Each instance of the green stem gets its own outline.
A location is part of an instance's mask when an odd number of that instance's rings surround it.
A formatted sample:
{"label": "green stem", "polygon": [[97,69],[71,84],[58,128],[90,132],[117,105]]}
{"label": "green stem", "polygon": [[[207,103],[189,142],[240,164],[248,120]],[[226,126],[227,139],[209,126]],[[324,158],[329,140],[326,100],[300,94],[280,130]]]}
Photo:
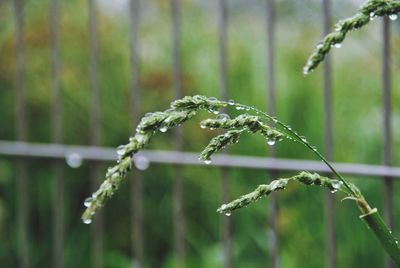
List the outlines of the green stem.
{"label": "green stem", "polygon": [[356,201],[360,209],[364,214],[359,217],[365,222],[368,227],[374,234],[390,257],[396,266],[396,267],[400,267],[400,249],[398,240],[394,237],[392,233],[389,229],[384,222],[377,209],[371,209],[365,200],[361,199]]}

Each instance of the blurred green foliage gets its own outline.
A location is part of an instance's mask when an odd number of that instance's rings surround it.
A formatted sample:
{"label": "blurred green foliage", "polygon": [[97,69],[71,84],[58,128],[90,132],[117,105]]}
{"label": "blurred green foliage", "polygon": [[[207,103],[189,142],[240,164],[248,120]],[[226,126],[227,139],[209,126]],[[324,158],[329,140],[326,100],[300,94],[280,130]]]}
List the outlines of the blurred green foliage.
{"label": "blurred green foliage", "polygon": [[[382,134],[380,75],[380,19],[367,29],[348,38],[341,49],[333,52],[333,79],[334,161],[381,164]],[[313,1],[281,1],[277,5],[277,115],[323,150],[323,108],[322,71],[318,70],[305,79],[302,73],[302,66],[321,33],[321,8]],[[115,147],[126,142],[133,129],[129,106],[130,82],[130,66],[128,18],[124,11],[103,8],[99,6],[99,20],[102,145]],[[88,12],[86,1],[62,1],[61,10],[61,76],[63,120],[63,142],[67,144],[88,144],[90,91],[89,70]],[[254,0],[244,3],[232,1],[229,12],[228,47],[229,74],[228,81],[231,99],[267,110],[265,13],[263,3]],[[324,194],[321,190],[294,186],[279,194],[279,216],[278,221],[282,267],[324,267],[326,262]],[[187,267],[222,267],[223,253],[220,239],[220,215],[214,212],[220,203],[220,171],[214,167],[184,167]],[[49,1],[25,1],[26,99],[29,122],[29,142],[51,142],[51,58],[47,9]],[[219,76],[218,33],[216,28],[217,5],[212,1],[185,0],[182,9],[182,57],[184,94],[199,94],[218,96]],[[140,83],[143,94],[142,113],[166,108],[172,99],[170,6],[166,0],[144,2],[140,35]],[[144,174],[144,242],[146,267],[174,267],[173,234],[173,166],[152,164]],[[52,191],[54,176],[47,160],[31,160],[29,164],[30,244],[32,267],[51,267]],[[65,227],[65,267],[89,267],[91,250],[90,228],[79,221],[84,199],[90,192],[89,174],[91,163],[86,161],[79,169],[72,169],[65,165]],[[338,267],[383,267],[383,251],[359,219],[354,205],[337,197],[335,214]],[[268,199],[232,215],[233,261],[236,267],[268,267]],[[9,2],[0,4],[0,118],[4,125],[0,129],[0,140],[15,140],[14,101],[15,49],[13,9]],[[116,196],[103,210],[106,225],[104,261],[107,267],[129,267],[131,262],[129,182],[125,182]],[[13,158],[0,157],[0,262],[2,267],[14,267],[16,263],[15,163]],[[232,168],[230,172],[230,195],[234,197],[247,192],[269,179],[267,172]],[[197,122],[184,126],[185,151],[199,151],[215,133],[200,129]],[[262,137],[243,136],[240,144],[232,148],[230,153],[265,156],[268,148]],[[382,182],[376,178],[353,178],[374,205],[382,210],[383,196]],[[282,142],[276,146],[278,156],[288,158],[312,158],[297,144]],[[400,105],[399,76],[393,76],[393,125],[395,133],[400,133]],[[344,17],[357,8],[345,1],[338,1],[334,3],[335,18]],[[171,133],[154,138],[151,148],[171,149]],[[395,233],[400,234],[400,197],[396,194],[394,198]],[[395,73],[399,70],[398,50],[399,38],[395,32],[392,39],[394,45],[392,63]],[[394,164],[399,164],[400,151],[393,149]],[[399,148],[399,135],[393,135],[393,148]],[[394,194],[400,190],[396,181]]]}

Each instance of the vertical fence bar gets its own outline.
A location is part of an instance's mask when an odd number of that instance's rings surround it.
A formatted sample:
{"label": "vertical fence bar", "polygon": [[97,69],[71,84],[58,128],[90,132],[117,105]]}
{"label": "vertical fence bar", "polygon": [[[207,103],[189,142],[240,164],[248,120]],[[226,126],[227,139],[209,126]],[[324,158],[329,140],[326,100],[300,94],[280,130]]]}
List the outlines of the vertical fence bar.
{"label": "vertical fence bar", "polygon": [[[97,7],[96,0],[88,0],[88,10],[89,14],[88,21],[90,56],[90,66],[89,66],[91,85],[91,100],[89,126],[90,127],[89,134],[89,144],[93,146],[100,145],[101,134],[100,113],[100,93],[98,63],[98,43],[97,20]],[[92,258],[92,266],[95,268],[99,268],[103,267],[103,216],[100,211],[96,221],[93,222],[92,237],[93,241]],[[94,191],[96,189],[100,181],[101,175],[100,163],[96,162],[93,162],[90,172],[90,180]]]}
{"label": "vertical fence bar", "polygon": [[[130,0],[130,15],[131,57],[131,112],[133,120],[133,129],[139,123],[141,107],[140,72],[139,43],[140,8],[140,0]],[[133,229],[132,233],[131,242],[132,243],[133,267],[138,268],[143,267],[143,203],[142,183],[143,173],[136,169],[135,168],[132,173],[131,188],[132,205],[131,210],[131,221]]]}
{"label": "vertical fence bar", "polygon": [[[185,241],[184,237],[185,233],[184,227],[183,190],[183,180],[182,167],[177,164],[174,168],[175,175],[174,194],[174,237],[176,256],[176,267],[185,267],[184,256],[185,258]],[[182,92],[181,73],[182,73],[181,60],[181,4],[180,0],[171,0],[172,33],[173,73],[173,87],[174,99],[182,98]],[[182,130],[179,128],[174,130],[174,148],[179,151],[183,149],[182,136]]]}
{"label": "vertical fence bar", "polygon": [[[382,48],[382,73],[383,113],[383,161],[384,165],[390,166],[392,161],[392,150],[391,152],[392,141],[391,132],[392,128],[390,120],[391,120],[391,79],[390,56],[391,52],[390,43],[390,21],[388,17],[383,17],[383,33],[382,37],[383,41]],[[393,185],[393,179],[390,177],[384,177],[384,191],[385,197],[384,201],[385,213],[385,219],[390,229],[393,227],[393,193],[392,189]],[[387,255],[386,258],[386,268],[392,268],[395,266]]]}
{"label": "vertical fence bar", "polygon": [[[16,133],[17,140],[22,141],[27,141],[27,122],[25,84],[25,59],[24,36],[24,25],[23,4],[23,0],[14,0],[15,24],[16,54],[15,92],[15,111]],[[16,162],[16,181],[17,223],[17,249],[18,267],[23,268],[29,267],[29,248],[28,225],[28,181],[27,159],[18,159]]]}
{"label": "vertical fence bar", "polygon": [[[267,75],[268,79],[267,84],[268,102],[268,107],[267,107],[269,114],[274,115],[276,114],[276,92],[275,69],[275,16],[276,18],[275,4],[275,0],[267,0],[266,4],[266,19],[267,41]],[[273,193],[270,200],[269,207],[269,235],[269,242],[271,261],[271,267],[276,268],[280,267],[279,256],[278,229],[277,224],[278,208],[277,195]],[[270,171],[269,176],[273,178],[278,176],[276,171]],[[275,157],[276,155],[274,148],[270,148],[270,153],[271,157]]]}
{"label": "vertical fence bar", "polygon": [[[325,154],[328,160],[332,160],[333,153],[333,141],[332,118],[332,90],[331,67],[330,55],[327,55],[323,67],[323,80],[324,102],[324,140]],[[336,268],[335,236],[334,225],[334,197],[328,190],[325,194],[325,205],[327,228],[326,230],[327,234],[327,268]],[[331,0],[323,0],[323,31],[324,35],[328,34],[330,30],[331,18]]]}
{"label": "vertical fence bar", "polygon": [[[52,93],[52,106],[51,110],[52,120],[52,141],[57,144],[62,142],[62,116],[60,84],[60,70],[59,47],[59,19],[60,15],[59,8],[59,0],[53,0],[50,2],[49,13],[49,27],[51,47],[51,71],[52,77],[51,81]],[[64,262],[63,254],[64,234],[64,178],[62,164],[59,160],[54,160],[52,165],[53,173],[55,177],[53,189],[53,261],[53,268],[64,268]]]}
{"label": "vertical fence bar", "polygon": [[[218,0],[218,24],[219,46],[220,68],[220,98],[224,100],[228,100],[227,64],[228,66],[227,53],[227,4],[226,0]],[[228,217],[223,216],[221,222],[221,227],[222,237],[224,249],[224,267],[228,268],[232,267],[232,263],[231,228],[231,223]],[[228,179],[229,173],[228,169],[224,167],[225,168],[221,168],[221,195],[222,203],[226,203],[229,202],[229,184]]]}

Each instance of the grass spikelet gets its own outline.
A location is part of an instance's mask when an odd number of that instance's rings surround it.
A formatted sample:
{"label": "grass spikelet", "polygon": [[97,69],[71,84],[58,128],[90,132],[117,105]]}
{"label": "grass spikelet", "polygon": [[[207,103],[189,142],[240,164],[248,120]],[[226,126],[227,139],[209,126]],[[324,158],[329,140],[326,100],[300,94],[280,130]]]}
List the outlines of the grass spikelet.
{"label": "grass spikelet", "polygon": [[321,176],[316,173],[302,172],[295,176],[288,178],[282,178],[275,180],[271,181],[271,183],[259,185],[254,191],[240,197],[227,204],[223,204],[220,208],[217,209],[217,212],[229,215],[235,210],[245,207],[263,197],[267,196],[273,192],[276,192],[285,189],[290,181],[294,181],[308,186],[313,185],[321,186],[327,188],[333,193],[341,189],[342,183],[341,181]]}
{"label": "grass spikelet", "polygon": [[366,25],[376,17],[387,16],[391,16],[391,18],[397,18],[396,14],[400,12],[400,2],[396,0],[370,0],[361,6],[357,13],[352,17],[339,21],[335,26],[335,30],[324,37],[324,38],[321,42],[317,44],[316,50],[312,53],[303,69],[303,73],[306,75],[313,71],[324,59],[331,49],[333,47],[340,47],[348,32],[361,28]]}

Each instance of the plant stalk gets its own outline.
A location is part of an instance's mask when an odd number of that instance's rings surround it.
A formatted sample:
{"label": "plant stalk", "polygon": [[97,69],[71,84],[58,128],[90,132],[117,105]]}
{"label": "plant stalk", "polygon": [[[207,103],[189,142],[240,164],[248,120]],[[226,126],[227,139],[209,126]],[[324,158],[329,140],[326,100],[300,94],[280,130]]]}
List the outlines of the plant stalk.
{"label": "plant stalk", "polygon": [[360,217],[366,224],[368,228],[372,231],[392,260],[396,266],[396,267],[400,267],[400,249],[398,240],[394,237],[392,233],[383,220],[379,213],[377,209],[371,209],[368,204],[364,199],[357,199],[357,204],[363,214]]}

